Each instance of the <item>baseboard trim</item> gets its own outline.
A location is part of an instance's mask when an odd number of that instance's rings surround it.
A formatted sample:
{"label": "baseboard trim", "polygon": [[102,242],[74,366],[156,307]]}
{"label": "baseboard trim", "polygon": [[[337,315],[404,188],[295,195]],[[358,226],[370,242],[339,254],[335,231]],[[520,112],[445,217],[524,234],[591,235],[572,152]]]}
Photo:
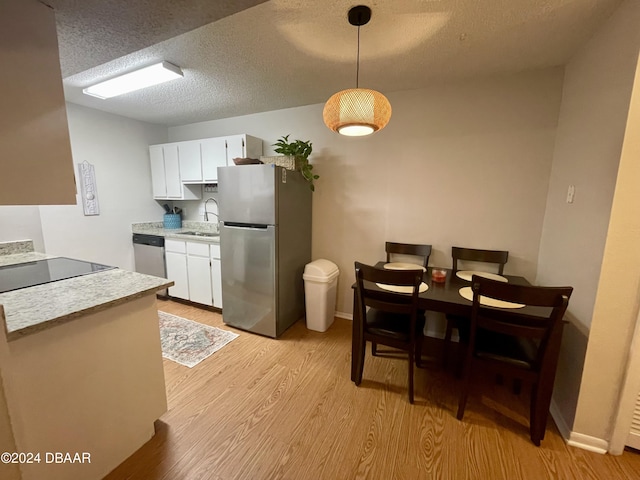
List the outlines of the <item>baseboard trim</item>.
{"label": "baseboard trim", "polygon": [[571,432],[570,438],[567,442],[568,445],[584,449],[593,452],[601,454],[607,454],[609,447],[609,443],[602,439],[579,433],[575,432]]}
{"label": "baseboard trim", "polygon": [[335,317],[350,320],[352,321],[353,320],[353,316],[354,315],[343,312],[339,312],[337,310],[334,314]]}
{"label": "baseboard trim", "polygon": [[608,453],[609,447],[609,443],[602,439],[579,433],[572,431],[568,426],[556,403],[552,400],[550,407],[550,413],[561,435],[569,446],[572,446],[596,453],[603,454]]}

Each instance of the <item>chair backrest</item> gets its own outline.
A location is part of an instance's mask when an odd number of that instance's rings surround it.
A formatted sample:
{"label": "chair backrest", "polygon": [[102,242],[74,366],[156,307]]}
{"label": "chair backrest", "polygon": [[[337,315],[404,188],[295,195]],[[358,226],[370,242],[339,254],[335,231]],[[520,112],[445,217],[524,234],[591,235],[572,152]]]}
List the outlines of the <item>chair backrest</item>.
{"label": "chair backrest", "polygon": [[386,242],[385,246],[386,256],[386,261],[390,263],[392,254],[408,255],[422,257],[422,266],[427,268],[429,259],[432,249],[432,245],[420,244],[413,244],[390,242]]}
{"label": "chair backrest", "polygon": [[[359,262],[355,262],[357,304],[361,319],[365,318],[366,307],[374,308],[381,311],[398,314],[410,315],[413,326],[415,324],[418,308],[418,301],[419,287],[422,281],[423,274],[422,270],[389,270],[376,268]],[[396,293],[378,288],[375,283],[411,287],[411,294]]]}
{"label": "chair backrest", "polygon": [[458,265],[458,260],[498,264],[498,274],[502,275],[504,270],[504,265],[507,263],[509,251],[475,249],[459,247],[452,247],[453,271],[454,275],[459,270]]}
{"label": "chair backrest", "polygon": [[[562,329],[562,320],[572,293],[573,287],[548,287],[516,285],[481,277],[474,274],[472,278],[473,302],[471,320],[470,345],[474,344],[475,336],[478,328],[516,337],[534,339],[538,347],[535,364],[541,369],[545,363],[555,363],[559,352]],[[480,303],[480,296],[521,304],[527,306],[540,308],[539,313],[547,312],[542,316],[531,316],[521,313],[519,309],[509,309],[485,307]]]}

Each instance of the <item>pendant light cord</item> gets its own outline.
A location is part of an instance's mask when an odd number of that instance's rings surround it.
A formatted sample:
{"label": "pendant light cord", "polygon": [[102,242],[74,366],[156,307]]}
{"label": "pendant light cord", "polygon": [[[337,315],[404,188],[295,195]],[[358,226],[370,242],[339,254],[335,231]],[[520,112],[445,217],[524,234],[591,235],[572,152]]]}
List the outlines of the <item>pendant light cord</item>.
{"label": "pendant light cord", "polygon": [[360,46],[360,25],[358,25],[357,42],[357,58],[356,79],[356,88],[359,88],[359,66]]}

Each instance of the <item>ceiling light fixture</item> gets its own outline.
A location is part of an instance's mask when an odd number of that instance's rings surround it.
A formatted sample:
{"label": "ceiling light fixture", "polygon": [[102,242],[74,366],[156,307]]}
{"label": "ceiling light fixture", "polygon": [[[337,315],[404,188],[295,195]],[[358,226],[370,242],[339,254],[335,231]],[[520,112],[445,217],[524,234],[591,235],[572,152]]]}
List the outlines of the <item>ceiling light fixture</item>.
{"label": "ceiling light fixture", "polygon": [[83,93],[89,95],[102,99],[106,99],[162,83],[178,78],[183,77],[182,69],[170,63],[163,61],[163,62],[146,67],[99,83],[83,89]]}
{"label": "ceiling light fixture", "polygon": [[391,105],[384,95],[374,90],[359,88],[360,27],[368,23],[371,17],[371,8],[362,5],[349,9],[348,18],[350,24],[358,27],[358,38],[356,80],[356,88],[340,91],[329,98],[323,109],[323,119],[328,128],[343,135],[352,136],[359,136],[368,135],[384,128],[387,124],[391,116]]}

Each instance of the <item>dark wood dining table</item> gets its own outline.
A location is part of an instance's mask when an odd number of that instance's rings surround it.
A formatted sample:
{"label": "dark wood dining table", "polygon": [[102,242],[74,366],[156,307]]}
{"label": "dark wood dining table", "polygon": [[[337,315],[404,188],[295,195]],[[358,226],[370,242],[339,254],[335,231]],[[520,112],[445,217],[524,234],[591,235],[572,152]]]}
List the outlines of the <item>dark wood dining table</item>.
{"label": "dark wood dining table", "polygon": [[[469,317],[471,314],[472,302],[462,297],[459,291],[462,287],[471,287],[471,282],[462,279],[453,274],[451,269],[436,267],[429,267],[423,275],[423,282],[428,285],[428,290],[419,294],[419,309]],[[545,308],[525,306],[525,307],[517,309],[517,313],[527,317],[541,317],[548,315],[549,309]],[[361,340],[356,328],[357,324],[355,317],[358,313],[357,302],[354,294],[353,313],[354,317],[352,335],[352,352],[358,352]],[[532,285],[527,279],[521,276],[503,275],[510,283],[518,285]],[[433,268],[447,271],[445,282],[433,282],[432,277]],[[354,380],[357,367],[352,354],[351,379]],[[386,262],[382,261],[375,264],[376,268],[383,268]],[[379,289],[374,284],[372,288]],[[355,282],[352,287],[355,291]]]}

